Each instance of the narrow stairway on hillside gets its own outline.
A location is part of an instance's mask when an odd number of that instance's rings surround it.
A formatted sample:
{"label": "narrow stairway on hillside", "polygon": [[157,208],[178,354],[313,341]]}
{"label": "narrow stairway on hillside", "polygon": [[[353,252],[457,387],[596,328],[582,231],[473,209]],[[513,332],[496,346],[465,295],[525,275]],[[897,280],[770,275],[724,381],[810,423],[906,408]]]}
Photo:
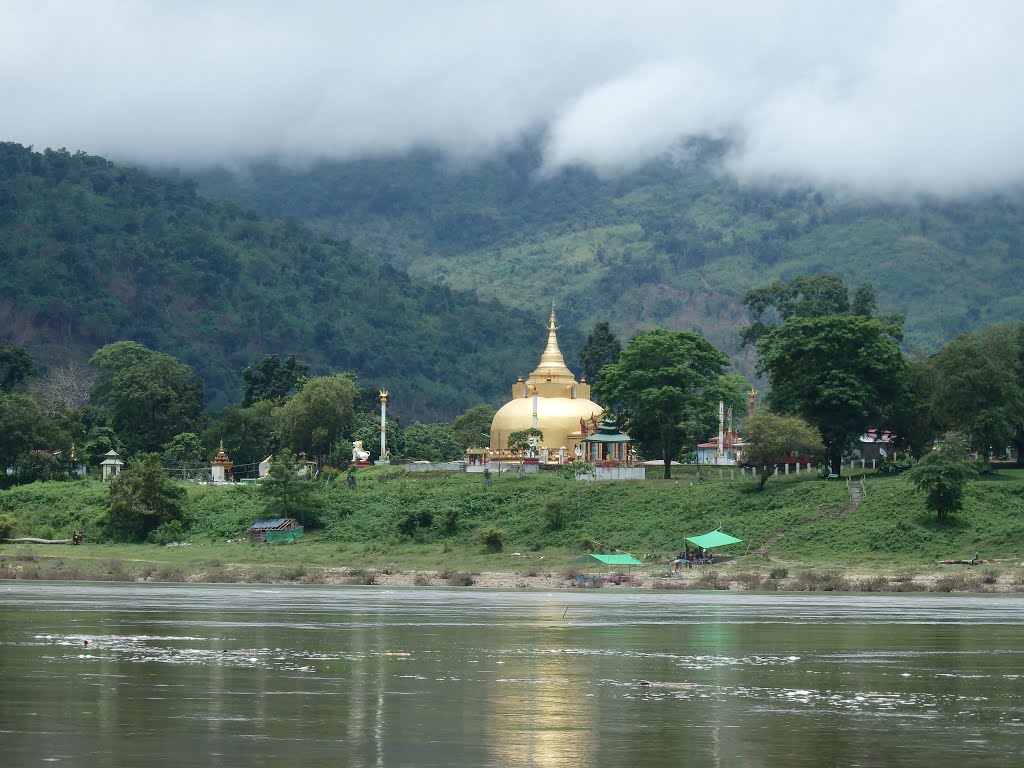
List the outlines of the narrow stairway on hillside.
{"label": "narrow stairway on hillside", "polygon": [[840,517],[848,517],[861,503],[863,494],[861,485],[856,483],[848,482],[849,498],[849,502],[840,512]]}

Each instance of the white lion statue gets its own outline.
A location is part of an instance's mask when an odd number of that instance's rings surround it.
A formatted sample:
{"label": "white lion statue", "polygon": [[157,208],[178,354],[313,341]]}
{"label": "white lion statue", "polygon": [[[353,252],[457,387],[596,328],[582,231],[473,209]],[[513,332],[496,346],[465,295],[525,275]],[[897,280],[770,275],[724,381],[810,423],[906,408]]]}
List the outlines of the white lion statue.
{"label": "white lion statue", "polygon": [[362,440],[353,441],[352,462],[356,463],[368,461],[370,455],[369,451],[364,450]]}

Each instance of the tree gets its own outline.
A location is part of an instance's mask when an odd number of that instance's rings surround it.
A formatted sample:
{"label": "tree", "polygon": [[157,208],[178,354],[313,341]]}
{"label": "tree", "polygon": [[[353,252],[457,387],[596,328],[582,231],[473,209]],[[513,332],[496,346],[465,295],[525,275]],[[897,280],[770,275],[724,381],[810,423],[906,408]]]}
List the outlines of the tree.
{"label": "tree", "polygon": [[637,444],[641,453],[659,456],[664,463],[664,478],[671,479],[671,463],[688,437],[692,439],[694,425],[706,423],[710,415],[715,413],[719,399],[735,400],[734,380],[723,375],[729,359],[703,337],[691,332],[654,329],[633,337],[617,363],[605,366],[595,387],[595,399],[605,403]]}
{"label": "tree", "polygon": [[622,351],[622,346],[619,340],[612,332],[607,321],[603,321],[596,324],[579,353],[579,359],[585,375],[592,384],[596,382],[600,371],[604,366],[618,361]]}
{"label": "tree", "polygon": [[404,455],[411,459],[425,460],[435,463],[457,460],[463,458],[464,450],[449,426],[443,423],[433,424],[417,423],[410,425],[403,430],[405,444],[404,449]]}
{"label": "tree", "polygon": [[203,441],[206,446],[217,446],[222,439],[227,454],[231,457],[236,468],[242,465],[254,465],[276,452],[282,443],[275,412],[276,408],[270,401],[258,401],[249,407],[229,407],[203,432]]}
{"label": "tree", "polygon": [[[290,398],[278,412],[278,423],[284,444],[294,451],[313,454],[315,448],[323,449],[331,442],[336,441],[350,430],[353,421],[356,390],[354,377],[348,374],[309,378],[300,391]],[[316,429],[322,430],[317,436],[313,435]]]}
{"label": "tree", "polygon": [[0,345],[0,392],[12,392],[26,381],[36,376],[36,367],[31,356],[24,347],[15,347],[7,345]]}
{"label": "tree", "polygon": [[301,389],[306,380],[308,365],[298,361],[293,353],[282,362],[276,353],[265,356],[254,368],[247,367],[243,372],[243,393],[242,406],[247,407],[258,401],[265,400],[281,405],[289,395]]}
{"label": "tree", "polygon": [[824,453],[824,447],[819,430],[799,417],[780,415],[763,408],[747,420],[747,445],[743,450],[743,461],[755,468],[759,475],[759,490],[763,488],[768,479],[791,458],[796,457],[812,460]]}
{"label": "tree", "polygon": [[0,474],[5,473],[6,469],[15,466],[17,457],[25,451],[44,448],[53,448],[51,444],[54,438],[53,426],[37,403],[31,398],[24,395],[0,392]]}
{"label": "tree", "polygon": [[202,380],[192,379],[190,368],[165,354],[153,353],[143,361],[121,370],[114,376],[108,400],[111,406],[113,427],[130,451],[158,451],[175,435],[182,432],[195,431],[201,426],[205,411]]}
{"label": "tree", "polygon": [[108,503],[107,527],[113,537],[128,541],[142,541],[163,524],[183,520],[184,489],[166,476],[157,456],[153,454],[140,454],[133,459],[126,470],[118,474],[110,483]]}
{"label": "tree", "polygon": [[314,496],[314,483],[309,479],[298,474],[300,466],[295,455],[287,449],[283,449],[273,456],[268,474],[260,481],[259,492],[265,503],[265,515],[269,518],[291,518],[299,520],[303,525],[316,526],[319,522],[318,505]]}
{"label": "tree", "polygon": [[114,378],[120,372],[145,361],[157,353],[136,342],[128,341],[119,341],[104,346],[94,352],[88,362],[97,369],[91,391],[91,401],[98,406],[107,407]]}
{"label": "tree", "polygon": [[509,434],[507,442],[508,449],[514,453],[524,454],[530,449],[531,445],[530,438],[535,438],[534,445],[540,444],[544,438],[542,430],[532,427],[527,429],[515,431]]}
{"label": "tree", "polygon": [[926,495],[926,506],[935,513],[940,521],[945,519],[950,512],[956,512],[961,509],[966,485],[976,474],[976,469],[970,458],[967,440],[957,432],[947,432],[931,451],[925,454],[905,475],[906,479],[913,484],[916,489]]}
{"label": "tree", "polygon": [[97,374],[73,361],[65,365],[49,369],[35,384],[30,391],[49,416],[54,416],[63,409],[81,409],[89,403],[90,392]]}
{"label": "tree", "polygon": [[456,439],[464,450],[477,446],[489,444],[490,428],[496,412],[493,408],[485,404],[479,404],[470,408],[457,417],[451,424],[452,431]]}
{"label": "tree", "polygon": [[759,373],[766,374],[772,389],[766,401],[776,413],[800,415],[821,431],[832,473],[840,474],[843,451],[866,429],[883,423],[890,410],[890,405],[903,397],[906,362],[896,340],[899,328],[881,320],[852,315],[826,315],[815,317],[793,317],[765,332],[757,342]]}
{"label": "tree", "polygon": [[192,432],[185,432],[175,436],[164,446],[163,459],[170,468],[170,465],[180,470],[184,479],[189,469],[193,470],[206,466],[207,454],[206,448],[198,435]]}
{"label": "tree", "polygon": [[[741,331],[740,337],[744,345],[755,344],[760,337],[780,322],[795,318],[810,318],[837,315],[853,315],[870,318],[875,316],[877,304],[872,283],[863,283],[856,289],[852,303],[849,296],[849,291],[840,278],[833,274],[800,275],[787,282],[776,280],[768,286],[749,290],[742,301],[750,311],[752,319],[751,325]],[[904,320],[901,315],[887,315],[877,318],[900,328]]]}
{"label": "tree", "polygon": [[929,360],[933,378],[931,402],[933,418],[941,429],[954,430],[966,436],[970,445],[982,455],[990,456],[993,450],[1009,445],[1024,426],[1024,369],[1018,329],[1009,325],[995,325],[957,336]]}

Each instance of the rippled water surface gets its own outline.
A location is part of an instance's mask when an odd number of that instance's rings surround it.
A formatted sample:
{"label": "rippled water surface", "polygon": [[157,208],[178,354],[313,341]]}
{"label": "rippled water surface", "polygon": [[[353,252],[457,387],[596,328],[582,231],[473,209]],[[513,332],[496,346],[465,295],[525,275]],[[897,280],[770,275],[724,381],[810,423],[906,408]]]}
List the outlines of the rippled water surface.
{"label": "rippled water surface", "polygon": [[971,766],[1024,765],[1024,599],[1014,596],[832,595],[596,591],[547,593],[381,588],[74,585],[0,582],[0,765],[61,764],[72,766],[632,766],[703,765],[726,766],[932,766],[952,760]]}

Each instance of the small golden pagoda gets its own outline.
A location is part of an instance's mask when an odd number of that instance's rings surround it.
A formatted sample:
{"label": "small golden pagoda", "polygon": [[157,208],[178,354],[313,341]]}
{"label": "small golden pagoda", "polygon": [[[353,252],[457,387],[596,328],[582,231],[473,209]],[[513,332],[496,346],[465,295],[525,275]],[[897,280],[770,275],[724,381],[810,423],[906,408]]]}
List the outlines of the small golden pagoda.
{"label": "small golden pagoda", "polygon": [[233,463],[224,450],[223,441],[221,438],[218,452],[214,458],[212,464],[212,478],[214,482],[226,482],[231,481]]}
{"label": "small golden pagoda", "polygon": [[544,434],[539,446],[548,450],[549,460],[555,460],[560,454],[569,460],[575,458],[576,449],[585,435],[582,425],[601,415],[605,409],[590,400],[590,385],[584,380],[578,381],[566,365],[558,346],[555,309],[552,305],[548,328],[548,340],[538,366],[525,381],[520,377],[511,387],[512,399],[498,410],[492,422],[490,434],[490,449],[500,451],[507,450],[509,434],[536,426]]}

